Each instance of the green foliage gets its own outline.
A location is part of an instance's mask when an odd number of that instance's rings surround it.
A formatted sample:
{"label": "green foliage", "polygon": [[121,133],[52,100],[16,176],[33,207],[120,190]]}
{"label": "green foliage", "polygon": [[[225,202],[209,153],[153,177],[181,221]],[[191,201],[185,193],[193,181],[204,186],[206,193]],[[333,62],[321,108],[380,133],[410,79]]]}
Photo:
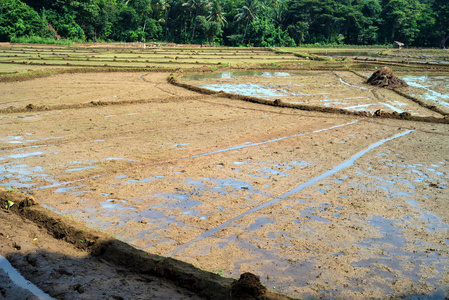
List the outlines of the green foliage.
{"label": "green foliage", "polygon": [[401,41],[408,45],[412,44],[414,40],[420,32],[417,21],[419,20],[424,7],[418,0],[382,0],[383,7],[382,18],[384,20],[382,33],[384,33],[383,38],[386,42],[391,43],[396,40]]}
{"label": "green foliage", "polygon": [[221,24],[218,22],[208,22],[204,16],[198,16],[196,22],[197,20],[197,24],[198,30],[203,38],[200,38],[201,44],[203,43],[204,37],[206,38],[207,42],[211,45],[212,45],[215,39],[221,32]]}
{"label": "green foliage", "polygon": [[84,41],[85,39],[85,35],[83,30],[76,22],[75,16],[72,14],[59,14],[56,10],[52,9],[45,10],[45,8],[42,12],[43,17],[48,21],[55,30],[57,32],[57,36],[61,36],[68,39],[72,39]]}
{"label": "green foliage", "polygon": [[62,40],[91,41],[120,41],[139,42],[164,40],[179,43],[204,43],[234,46],[245,46],[249,45],[266,47],[279,46],[290,46],[306,44],[325,45],[340,45],[347,44],[358,45],[391,44],[395,39],[411,46],[445,47],[449,38],[449,4],[447,0],[253,0],[79,0],[75,1],[61,0],[0,0],[0,41],[16,41],[28,40],[39,42],[38,37],[42,37],[42,44]]}
{"label": "green foliage", "polygon": [[0,41],[10,41],[12,38],[27,35],[42,36],[46,36],[46,24],[35,10],[18,0],[0,0]]}
{"label": "green foliage", "polygon": [[295,46],[294,40],[288,35],[287,31],[283,31],[281,28],[276,26],[271,20],[265,19],[257,19],[250,23],[248,31],[248,36],[247,38],[248,42],[257,47],[266,47],[289,46]]}

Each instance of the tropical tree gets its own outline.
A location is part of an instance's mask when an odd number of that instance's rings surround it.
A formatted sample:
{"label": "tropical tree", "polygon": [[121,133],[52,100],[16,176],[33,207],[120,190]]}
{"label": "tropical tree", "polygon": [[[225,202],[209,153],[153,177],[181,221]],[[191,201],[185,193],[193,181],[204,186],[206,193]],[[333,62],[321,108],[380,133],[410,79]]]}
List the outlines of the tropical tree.
{"label": "tropical tree", "polygon": [[289,15],[287,23],[293,25],[298,24],[298,22],[304,22],[310,25],[305,39],[310,43],[320,42],[327,43],[331,43],[336,41],[340,30],[341,24],[346,20],[338,14],[338,10],[337,3],[333,0],[290,0],[287,4]]}
{"label": "tropical tree", "polygon": [[364,21],[364,25],[360,33],[359,39],[359,43],[368,45],[371,44],[375,44],[379,42],[379,30],[382,20],[380,16],[382,11],[382,8],[380,4],[377,0],[369,0],[364,2],[361,8],[361,11],[363,15]]}
{"label": "tropical tree", "polygon": [[210,22],[217,22],[219,23],[221,27],[226,27],[227,23],[227,20],[223,11],[222,5],[222,1],[220,0],[211,0],[209,8],[210,8],[209,13],[207,17],[207,21]]}
{"label": "tropical tree", "polygon": [[35,10],[18,0],[0,0],[0,41],[10,41],[14,37],[18,37],[27,35],[32,36],[42,36],[46,34],[46,24]]}
{"label": "tropical tree", "polygon": [[[214,40],[221,30],[221,26],[220,23],[213,21],[207,21],[206,17],[202,16],[197,16],[198,31],[202,34],[200,35],[206,37],[208,43],[211,45],[213,44]],[[202,39],[201,42],[202,44]]]}
{"label": "tropical tree", "polygon": [[287,30],[292,38],[295,40],[297,44],[301,45],[302,42],[304,42],[305,36],[308,33],[309,25],[307,22],[299,21],[294,24],[288,25]]}
{"label": "tropical tree", "polygon": [[271,17],[276,26],[283,28],[285,23],[286,23],[287,13],[287,6],[285,1],[277,0],[274,2],[273,7],[271,11]]}
{"label": "tropical tree", "polygon": [[156,0],[155,4],[154,5],[156,10],[161,10],[163,13],[163,18],[159,19],[159,22],[164,24],[164,35],[166,42],[168,39],[168,29],[169,15],[169,11],[171,7],[171,5],[168,0]]}
{"label": "tropical tree", "polygon": [[193,27],[192,25],[191,41],[192,43],[195,36],[195,32],[197,23],[197,17],[202,13],[207,10],[210,4],[208,0],[188,0],[182,4],[186,7],[192,12],[193,12],[193,17],[192,21]]}
{"label": "tropical tree", "polygon": [[433,3],[433,9],[435,16],[435,26],[437,34],[439,41],[439,46],[442,50],[446,48],[446,44],[449,39],[449,3],[445,0],[435,0]]}
{"label": "tropical tree", "polygon": [[422,10],[422,4],[417,0],[382,0],[383,8],[382,17],[384,21],[382,31],[384,35],[384,42],[390,43],[396,40],[398,40],[410,45],[418,35],[420,30],[418,25],[418,21],[420,18]]}
{"label": "tropical tree", "polygon": [[259,19],[258,18],[258,14],[264,6],[257,0],[244,0],[241,7],[239,8],[238,9],[238,14],[235,15],[235,20],[238,22],[243,22],[245,23],[245,27],[244,32],[242,39],[242,43],[244,42],[246,35],[248,27],[251,21]]}

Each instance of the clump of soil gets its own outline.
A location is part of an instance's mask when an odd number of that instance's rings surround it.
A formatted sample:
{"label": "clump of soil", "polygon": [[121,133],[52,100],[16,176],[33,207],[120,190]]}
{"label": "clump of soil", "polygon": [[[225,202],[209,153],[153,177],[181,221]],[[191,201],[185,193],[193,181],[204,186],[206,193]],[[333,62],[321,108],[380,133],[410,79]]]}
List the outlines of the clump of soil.
{"label": "clump of soil", "polygon": [[368,79],[367,83],[377,86],[391,88],[395,88],[404,87],[408,86],[406,82],[399,78],[394,75],[392,70],[390,68],[386,67],[382,67],[382,68],[373,73],[371,77]]}
{"label": "clump of soil", "polygon": [[267,289],[262,285],[260,281],[260,277],[248,272],[241,275],[238,281],[234,282],[232,289],[232,294],[235,299],[260,299],[264,296],[267,291]]}

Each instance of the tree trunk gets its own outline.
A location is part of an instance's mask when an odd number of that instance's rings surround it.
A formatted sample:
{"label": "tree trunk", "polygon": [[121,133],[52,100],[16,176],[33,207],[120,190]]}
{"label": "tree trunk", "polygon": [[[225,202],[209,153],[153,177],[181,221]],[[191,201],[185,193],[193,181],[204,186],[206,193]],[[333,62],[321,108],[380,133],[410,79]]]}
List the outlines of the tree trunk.
{"label": "tree trunk", "polygon": [[193,26],[191,40],[191,45],[193,42],[195,33],[196,25],[196,19],[198,15],[198,9],[196,9],[195,14],[195,16],[193,20]]}
{"label": "tree trunk", "polygon": [[449,38],[449,32],[447,35],[441,34],[440,47],[442,49],[446,49],[445,44],[446,46],[446,43]]}
{"label": "tree trunk", "polygon": [[246,24],[244,34],[242,40],[242,44],[244,41],[246,36],[247,30],[249,23],[249,19],[248,19]]}
{"label": "tree trunk", "polygon": [[168,39],[167,41],[168,29],[168,16],[167,7],[165,7],[165,40],[167,43]]}
{"label": "tree trunk", "polygon": [[147,20],[147,18],[145,18],[145,20],[142,31],[142,42],[143,42],[145,31]]}

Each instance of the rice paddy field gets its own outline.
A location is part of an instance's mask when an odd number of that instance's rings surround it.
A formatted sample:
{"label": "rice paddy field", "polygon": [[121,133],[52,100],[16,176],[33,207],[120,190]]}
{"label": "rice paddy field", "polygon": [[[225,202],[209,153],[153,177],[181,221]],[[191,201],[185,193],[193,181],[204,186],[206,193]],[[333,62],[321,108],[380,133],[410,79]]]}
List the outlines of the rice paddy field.
{"label": "rice paddy field", "polygon": [[[175,258],[224,277],[237,278],[243,272],[255,273],[269,290],[294,298],[305,299],[365,299],[369,298],[442,299],[449,297],[449,92],[449,52],[441,50],[348,49],[344,50],[195,47],[153,44],[76,44],[69,46],[0,44],[0,186],[30,194],[45,208],[107,233],[139,249],[162,256]],[[397,90],[368,85],[365,80],[384,65],[409,84]]]}

